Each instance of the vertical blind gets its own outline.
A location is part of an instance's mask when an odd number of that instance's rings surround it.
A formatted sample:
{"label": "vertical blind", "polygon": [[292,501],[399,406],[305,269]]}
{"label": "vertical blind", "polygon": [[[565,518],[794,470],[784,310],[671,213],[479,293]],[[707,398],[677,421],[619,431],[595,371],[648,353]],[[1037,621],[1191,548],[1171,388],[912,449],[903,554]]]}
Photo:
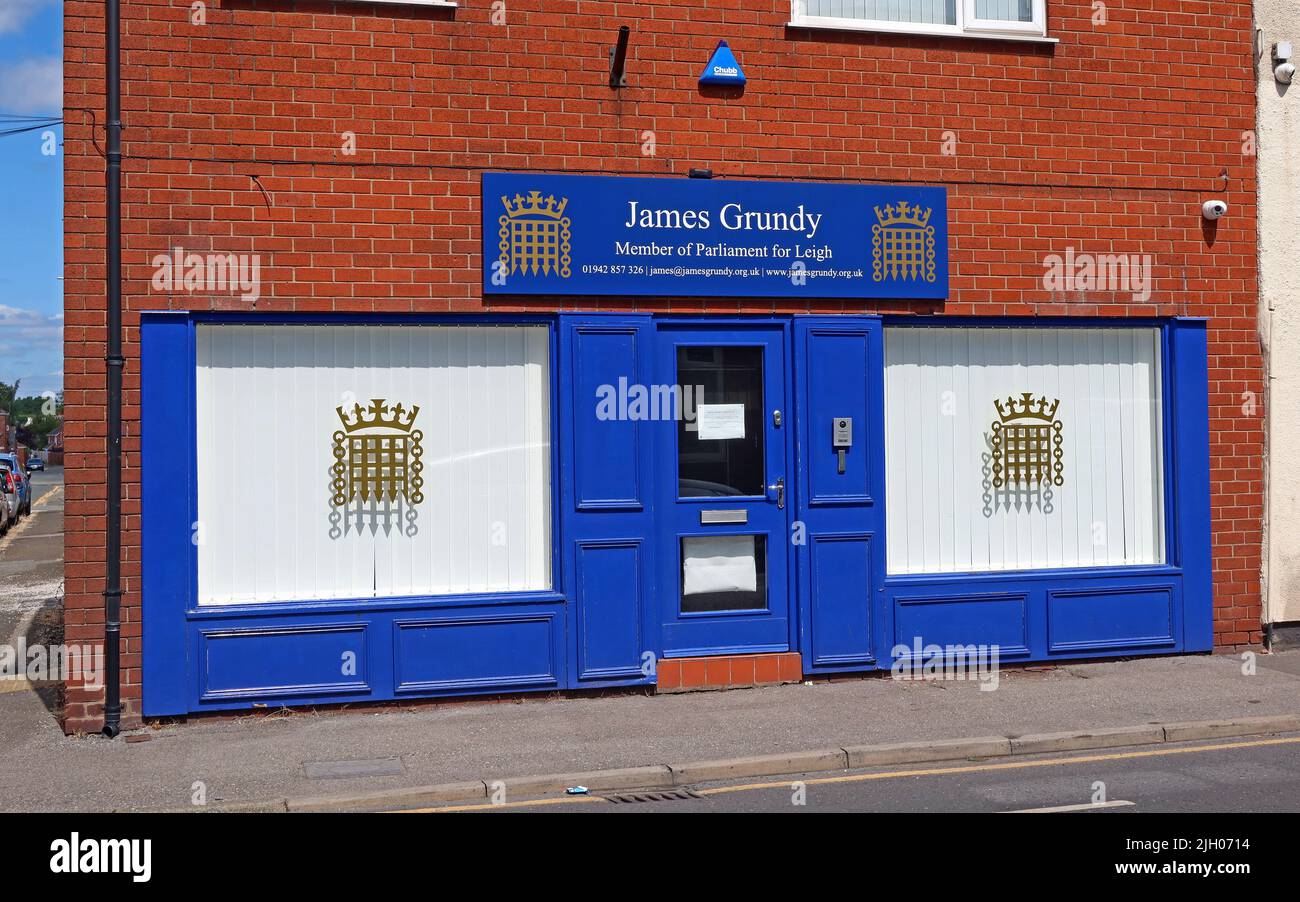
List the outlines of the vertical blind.
{"label": "vertical blind", "polygon": [[[1161,563],[1165,558],[1160,347],[1158,330],[1142,328],[939,328],[902,326],[885,328],[887,555],[889,573],[970,572]],[[1024,392],[1059,402],[1061,485],[1027,480],[995,485],[994,421],[1003,424],[994,400],[1020,399]],[[1023,451],[1004,440],[1002,463]]]}
{"label": "vertical blind", "polygon": [[905,23],[942,24],[956,25],[956,0],[806,0],[806,15]]}
{"label": "vertical blind", "polygon": [[[551,586],[550,439],[548,331],[541,326],[301,326],[199,325],[196,338],[198,545],[198,591],[200,604],[431,595],[547,589]],[[335,408],[370,407],[373,398],[419,410],[410,428],[421,432],[422,497],[353,498],[336,505],[334,434],[344,429]]]}
{"label": "vertical blind", "polygon": [[1033,18],[1032,0],[975,0],[975,14],[978,19],[1008,21],[1031,22]]}

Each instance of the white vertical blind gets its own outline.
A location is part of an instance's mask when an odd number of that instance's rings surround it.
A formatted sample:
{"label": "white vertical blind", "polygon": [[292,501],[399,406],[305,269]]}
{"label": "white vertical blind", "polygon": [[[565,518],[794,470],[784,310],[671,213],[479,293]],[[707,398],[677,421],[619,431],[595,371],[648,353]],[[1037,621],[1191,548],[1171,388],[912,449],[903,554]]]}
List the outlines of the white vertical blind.
{"label": "white vertical blind", "polygon": [[[1165,560],[1160,351],[1158,330],[1143,328],[939,328],[898,326],[885,329],[887,558],[889,573],[937,573],[1151,564]],[[1060,401],[1055,418],[1061,421],[1063,486],[1022,483],[993,486],[992,424],[1000,418],[993,402],[1026,393]]]}
{"label": "white vertical blind", "polygon": [[[201,605],[289,600],[388,597],[549,589],[551,584],[549,387],[548,332],[541,326],[298,326],[200,325],[197,331],[198,588]],[[333,434],[342,428],[335,407],[368,406],[374,398],[420,410],[411,428],[422,431],[423,502],[352,500],[345,508],[332,505]]]}
{"label": "white vertical blind", "polygon": [[806,15],[815,16],[906,23],[941,24],[956,25],[956,0],[806,0]]}
{"label": "white vertical blind", "polygon": [[1029,22],[1033,20],[1032,0],[975,0],[975,14],[978,19],[991,20]]}

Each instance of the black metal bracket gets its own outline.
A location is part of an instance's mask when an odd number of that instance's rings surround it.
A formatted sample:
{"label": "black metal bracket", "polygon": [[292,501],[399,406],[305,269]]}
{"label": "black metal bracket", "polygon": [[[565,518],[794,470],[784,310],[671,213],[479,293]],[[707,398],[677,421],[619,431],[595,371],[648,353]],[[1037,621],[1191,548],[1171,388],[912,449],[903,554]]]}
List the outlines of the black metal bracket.
{"label": "black metal bracket", "polygon": [[612,90],[628,86],[626,75],[626,61],[630,30],[629,26],[620,26],[617,44],[609,49],[609,86]]}

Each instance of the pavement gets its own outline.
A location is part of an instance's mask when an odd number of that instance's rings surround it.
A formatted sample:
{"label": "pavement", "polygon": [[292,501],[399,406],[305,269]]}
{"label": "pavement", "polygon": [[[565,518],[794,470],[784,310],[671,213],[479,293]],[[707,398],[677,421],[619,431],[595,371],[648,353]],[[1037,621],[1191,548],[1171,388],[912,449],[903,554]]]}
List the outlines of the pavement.
{"label": "pavement", "polygon": [[[872,765],[1158,743],[1286,731],[1286,721],[1259,720],[1273,715],[1300,716],[1300,649],[1271,655],[1205,655],[1122,660],[1003,670],[995,691],[982,691],[977,681],[905,682],[877,676],[781,686],[656,696],[646,692],[564,698],[547,695],[502,700],[266,712],[202,717],[146,727],[110,741],[99,736],[65,736],[57,723],[57,686],[0,680],[0,810],[282,810],[413,807],[433,799],[482,798],[500,780],[516,795],[551,793],[572,775],[627,786],[688,783],[759,774],[833,771]],[[60,634],[62,473],[36,474],[35,515],[0,542],[0,634],[50,641]],[[1177,723],[1216,721],[1219,727],[1178,728]],[[603,778],[596,771],[639,769]]]}

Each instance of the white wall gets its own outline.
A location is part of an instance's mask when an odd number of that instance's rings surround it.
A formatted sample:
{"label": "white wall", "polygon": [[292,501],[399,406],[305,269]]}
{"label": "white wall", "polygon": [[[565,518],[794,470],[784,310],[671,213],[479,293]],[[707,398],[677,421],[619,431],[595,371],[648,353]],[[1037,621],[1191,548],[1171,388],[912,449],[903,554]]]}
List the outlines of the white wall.
{"label": "white wall", "polygon": [[[542,589],[551,585],[548,333],[544,327],[326,326],[200,325],[197,334],[198,579],[200,604],[210,604]],[[423,503],[365,504],[358,499],[342,510],[332,506],[332,435],[343,427],[335,410],[375,398],[421,408],[412,427],[423,431]]]}
{"label": "white wall", "polygon": [[[1158,331],[1153,329],[1121,328],[1104,329],[944,328],[898,326],[885,328],[885,401],[888,570],[892,573],[975,572],[1068,567],[1148,564],[1164,562],[1162,438]],[[990,441],[998,414],[993,402],[1027,391],[1061,401],[1063,485],[994,487]]]}
{"label": "white wall", "polygon": [[1300,4],[1294,0],[1256,0],[1255,13],[1264,54],[1258,65],[1258,173],[1260,246],[1260,321],[1269,373],[1267,483],[1268,488],[1264,558],[1265,623],[1300,623],[1300,495],[1300,400],[1300,272],[1296,252],[1300,242],[1300,79],[1287,88],[1275,82],[1270,50],[1276,41],[1289,40],[1300,46]]}

